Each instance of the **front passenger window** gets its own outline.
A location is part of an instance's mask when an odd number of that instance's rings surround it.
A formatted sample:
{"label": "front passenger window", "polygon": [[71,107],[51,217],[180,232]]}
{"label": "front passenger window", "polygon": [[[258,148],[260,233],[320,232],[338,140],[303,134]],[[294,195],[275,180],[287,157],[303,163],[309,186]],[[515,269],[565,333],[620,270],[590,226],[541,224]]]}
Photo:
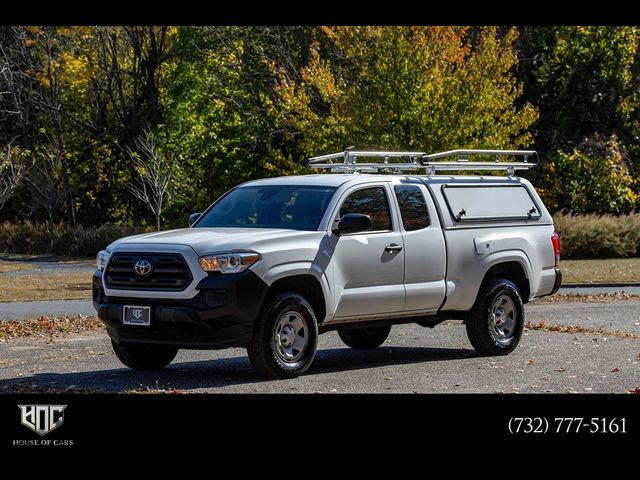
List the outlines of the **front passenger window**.
{"label": "front passenger window", "polygon": [[369,215],[372,221],[372,227],[370,231],[388,231],[392,230],[390,211],[385,190],[383,187],[372,187],[358,190],[350,194],[344,202],[340,210],[340,216],[350,213],[355,213]]}

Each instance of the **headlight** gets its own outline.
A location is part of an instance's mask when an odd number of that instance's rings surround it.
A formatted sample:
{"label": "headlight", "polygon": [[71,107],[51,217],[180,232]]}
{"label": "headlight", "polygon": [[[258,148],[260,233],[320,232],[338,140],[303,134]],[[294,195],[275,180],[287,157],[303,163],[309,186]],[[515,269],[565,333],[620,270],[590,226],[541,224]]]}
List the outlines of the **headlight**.
{"label": "headlight", "polygon": [[101,250],[97,255],[96,259],[97,269],[100,270],[104,270],[108,261],[111,253],[105,250]]}
{"label": "headlight", "polygon": [[204,256],[199,259],[199,263],[202,269],[207,272],[235,273],[244,271],[245,270],[260,260],[260,254],[253,252],[248,252],[246,253],[228,253]]}

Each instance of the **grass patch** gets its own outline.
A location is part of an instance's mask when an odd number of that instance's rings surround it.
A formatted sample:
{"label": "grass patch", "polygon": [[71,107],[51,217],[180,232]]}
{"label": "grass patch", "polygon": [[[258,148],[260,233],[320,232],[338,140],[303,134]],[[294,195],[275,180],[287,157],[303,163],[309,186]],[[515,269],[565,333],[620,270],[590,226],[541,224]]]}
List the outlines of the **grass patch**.
{"label": "grass patch", "polygon": [[560,265],[563,275],[563,283],[611,283],[640,282],[640,258],[618,258],[614,259],[562,260]]}
{"label": "grass patch", "polygon": [[42,269],[41,262],[54,263],[62,265],[68,265],[82,267],[86,266],[87,268],[96,266],[94,257],[88,258],[69,257],[53,255],[32,255],[20,254],[0,253],[0,274],[25,270],[39,270],[38,273],[45,274],[49,273],[46,269]]}
{"label": "grass patch", "polygon": [[11,263],[18,262],[27,262],[27,266],[31,262],[45,261],[48,262],[58,262],[68,264],[95,264],[95,257],[91,256],[69,256],[50,254],[19,254],[4,252],[0,253],[0,262],[7,262]]}
{"label": "grass patch", "polygon": [[0,322],[0,341],[5,341],[17,338],[36,336],[47,337],[57,337],[63,335],[74,334],[92,330],[98,330],[103,328],[102,322],[93,316],[74,315],[74,316],[67,315],[55,317],[43,316],[35,319],[23,321],[13,321]]}
{"label": "grass patch", "polygon": [[0,276],[0,302],[32,301],[41,300],[56,300],[87,299],[91,298],[92,279],[91,274],[84,272],[69,272],[67,273],[23,275],[15,276]]}
{"label": "grass patch", "polygon": [[192,392],[182,389],[170,389],[158,388],[144,387],[146,388],[128,390],[124,393],[131,394],[188,394]]}
{"label": "grass patch", "polygon": [[21,262],[0,260],[0,273],[4,273],[28,269],[33,268],[33,266],[27,263],[21,263]]}

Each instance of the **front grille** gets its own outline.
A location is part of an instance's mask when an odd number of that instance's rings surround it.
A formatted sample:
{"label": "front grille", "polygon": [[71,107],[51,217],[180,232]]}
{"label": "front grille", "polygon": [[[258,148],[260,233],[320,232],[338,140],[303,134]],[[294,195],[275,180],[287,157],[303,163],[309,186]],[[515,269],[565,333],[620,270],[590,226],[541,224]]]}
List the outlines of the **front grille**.
{"label": "front grille", "polygon": [[[119,289],[151,290],[170,291],[183,291],[193,280],[188,267],[181,254],[155,254],[133,253],[116,253],[111,256],[105,271],[105,283],[108,288]],[[136,274],[134,267],[139,260],[147,260],[154,267],[149,275],[143,276]]]}

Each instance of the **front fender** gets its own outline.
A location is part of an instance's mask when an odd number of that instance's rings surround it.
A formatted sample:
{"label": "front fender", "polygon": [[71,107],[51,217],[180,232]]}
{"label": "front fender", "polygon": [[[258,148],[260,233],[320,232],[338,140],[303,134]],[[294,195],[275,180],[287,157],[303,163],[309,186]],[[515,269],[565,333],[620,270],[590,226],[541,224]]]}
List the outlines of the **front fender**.
{"label": "front fender", "polygon": [[266,269],[261,270],[259,274],[263,281],[270,286],[277,281],[284,278],[300,275],[312,275],[317,279],[322,289],[327,314],[333,311],[331,307],[331,300],[332,296],[331,283],[328,278],[327,273],[320,265],[310,261],[294,261],[274,265]]}

